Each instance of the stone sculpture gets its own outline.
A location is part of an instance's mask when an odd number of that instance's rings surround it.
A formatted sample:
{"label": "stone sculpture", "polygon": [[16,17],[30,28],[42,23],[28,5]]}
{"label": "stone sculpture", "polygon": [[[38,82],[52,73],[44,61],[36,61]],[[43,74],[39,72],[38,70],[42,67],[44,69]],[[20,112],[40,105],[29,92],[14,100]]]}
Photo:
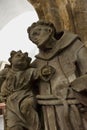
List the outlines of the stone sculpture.
{"label": "stone sculpture", "polygon": [[36,69],[30,67],[31,58],[29,57],[28,56],[28,52],[24,53],[21,51],[12,51],[9,59],[10,65],[7,65],[0,73],[0,81],[1,93],[3,101],[5,101],[6,105],[6,112],[4,113],[5,119],[5,130],[40,130],[40,124],[36,107],[36,101],[35,97],[33,93],[32,87],[34,87],[34,79],[35,81],[38,77],[38,75]]}
{"label": "stone sculpture", "polygon": [[[53,24],[49,22],[42,21],[38,21],[38,22],[32,24],[27,30],[30,40],[35,44],[36,44],[39,49],[39,53],[40,54],[36,55],[36,59],[32,64],[32,66],[40,69],[41,73],[41,78],[38,83],[39,89],[37,95],[38,102],[41,106],[42,114],[41,121],[42,119],[42,126],[44,130],[87,130],[86,122],[87,120],[86,116],[85,116],[87,112],[87,108],[85,104],[79,100],[81,98],[77,98],[79,94],[82,95],[82,91],[85,91],[86,94],[87,89],[85,85],[84,89],[81,85],[80,89],[78,84],[78,90],[78,92],[75,86],[77,85],[79,79],[79,83],[80,85],[80,80],[82,81],[84,80],[81,80],[87,72],[87,49],[84,45],[80,39],[78,35],[72,33],[67,31],[56,32],[56,30]],[[84,100],[82,97],[82,101]]]}
{"label": "stone sculpture", "polygon": [[29,4],[31,3],[35,10],[38,16],[39,20],[44,20],[49,22],[49,21],[53,23],[58,31],[64,30],[68,30],[75,33],[79,35],[84,42],[86,42],[87,40],[87,0],[45,0],[47,1],[41,0],[26,0],[30,3]]}

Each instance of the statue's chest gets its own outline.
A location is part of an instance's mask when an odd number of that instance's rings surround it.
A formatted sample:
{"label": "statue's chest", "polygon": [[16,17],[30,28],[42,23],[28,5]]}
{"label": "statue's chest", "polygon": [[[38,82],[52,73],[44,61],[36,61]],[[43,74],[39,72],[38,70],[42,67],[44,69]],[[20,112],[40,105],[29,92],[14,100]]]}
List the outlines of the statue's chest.
{"label": "statue's chest", "polygon": [[[48,69],[50,66],[51,70],[51,71],[49,75],[47,76],[49,77],[45,77],[45,75],[42,75],[42,79],[40,83],[40,93],[41,93],[44,94],[42,93],[46,94],[46,92],[50,94],[50,93],[54,94],[59,95],[60,92],[63,92],[63,89],[65,93],[67,93],[67,89],[69,86],[70,82],[71,82],[76,78],[75,75],[75,68],[76,70],[75,66],[73,58],[72,59],[69,55],[68,57],[64,52],[64,54],[57,56],[50,60],[38,60],[38,66],[41,71],[41,73],[43,69],[47,67]],[[66,88],[66,92],[65,90]]]}
{"label": "statue's chest", "polygon": [[[72,57],[65,55],[62,54],[62,55],[57,56],[50,60],[44,60],[38,59],[37,66],[37,67],[41,68],[39,69],[41,70],[45,69],[49,67],[52,68],[51,70],[51,74],[52,74],[50,81],[52,79],[56,80],[54,79],[57,78],[57,80],[62,81],[69,78],[70,81],[70,77],[74,74],[75,74],[76,67],[75,64],[75,59],[72,58]],[[54,74],[53,72],[54,70]]]}

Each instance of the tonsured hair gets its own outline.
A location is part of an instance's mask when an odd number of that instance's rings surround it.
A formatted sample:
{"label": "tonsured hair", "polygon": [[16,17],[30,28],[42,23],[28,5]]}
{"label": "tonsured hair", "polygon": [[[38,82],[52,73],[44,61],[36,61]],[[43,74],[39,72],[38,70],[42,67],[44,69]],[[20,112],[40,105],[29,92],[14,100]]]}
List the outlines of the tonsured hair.
{"label": "tonsured hair", "polygon": [[27,33],[31,33],[29,32],[35,27],[39,25],[44,25],[52,28],[54,33],[56,33],[56,30],[53,23],[40,20],[36,22],[35,22],[30,26],[27,28]]}

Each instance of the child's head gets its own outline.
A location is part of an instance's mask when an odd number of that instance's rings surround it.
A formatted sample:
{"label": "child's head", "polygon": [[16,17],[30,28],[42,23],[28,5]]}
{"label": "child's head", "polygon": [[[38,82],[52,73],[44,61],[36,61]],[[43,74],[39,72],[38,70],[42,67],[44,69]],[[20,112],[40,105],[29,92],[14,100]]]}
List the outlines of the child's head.
{"label": "child's head", "polygon": [[10,56],[10,58],[8,59],[11,64],[12,67],[24,70],[25,69],[29,67],[30,65],[31,59],[32,58],[28,57],[28,53],[27,52],[23,53],[20,49],[19,51],[11,51]]}

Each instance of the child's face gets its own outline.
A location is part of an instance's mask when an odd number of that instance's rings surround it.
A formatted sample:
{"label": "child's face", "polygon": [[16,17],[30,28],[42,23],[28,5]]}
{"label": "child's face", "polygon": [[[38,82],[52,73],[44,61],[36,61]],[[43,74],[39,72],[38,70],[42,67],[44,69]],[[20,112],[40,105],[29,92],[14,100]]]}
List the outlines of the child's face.
{"label": "child's face", "polygon": [[14,66],[16,68],[23,69],[21,68],[26,68],[28,65],[29,64],[26,56],[25,53],[19,52],[17,52],[12,58],[12,66]]}

